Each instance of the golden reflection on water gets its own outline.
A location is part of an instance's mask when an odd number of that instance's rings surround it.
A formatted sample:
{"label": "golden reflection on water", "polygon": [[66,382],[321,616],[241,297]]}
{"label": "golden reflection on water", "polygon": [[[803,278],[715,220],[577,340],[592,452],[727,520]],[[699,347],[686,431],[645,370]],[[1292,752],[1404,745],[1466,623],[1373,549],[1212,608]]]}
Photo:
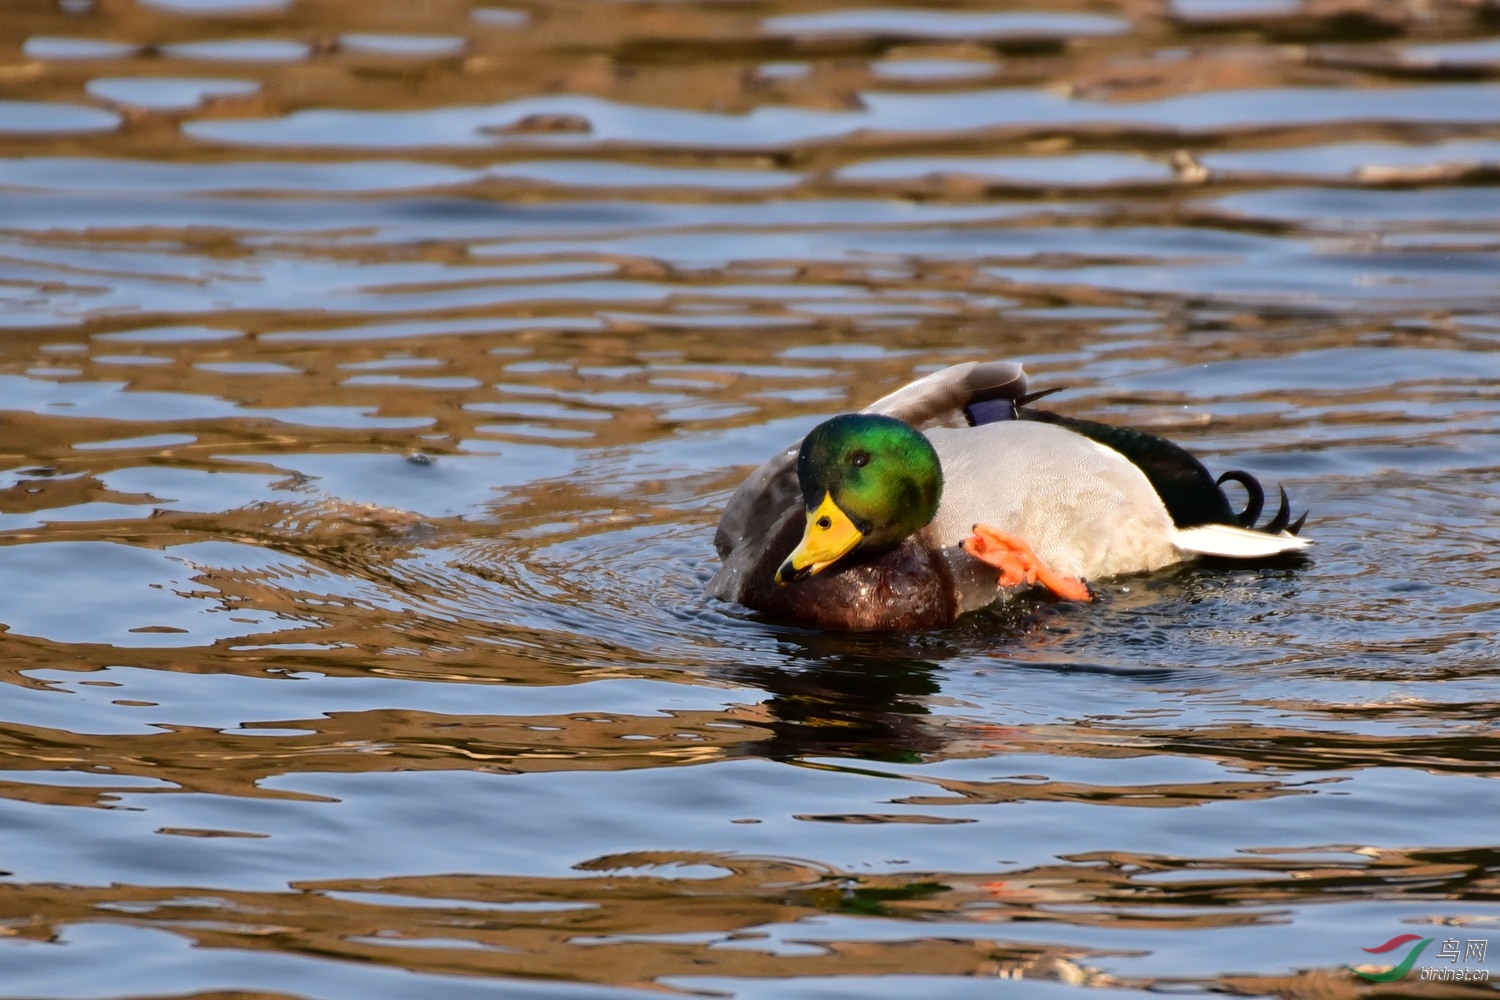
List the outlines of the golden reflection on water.
{"label": "golden reflection on water", "polygon": [[[1447,887],[1466,894],[1486,889],[1469,880],[1482,858],[1462,853],[1379,852],[1330,844],[1303,858],[1268,855],[1182,862],[1144,855],[1089,855],[1033,870],[967,875],[854,876],[788,860],[705,854],[626,854],[593,859],[567,879],[466,875],[300,882],[279,893],[211,892],[173,887],[53,888],[10,898],[8,909],[33,915],[13,933],[44,942],[72,921],[106,918],[126,925],[163,929],[205,948],[269,949],[362,962],[393,963],[420,973],[519,976],[541,980],[574,979],[582,950],[594,981],[614,986],[644,986],[728,977],[919,975],[1031,979],[1109,988],[1201,988],[1205,983],[1181,976],[1145,980],[1103,972],[1110,951],[1034,944],[1028,931],[1011,940],[991,929],[1010,925],[1153,930],[1164,920],[1203,932],[1282,922],[1284,905],[1348,892],[1355,884],[1384,884],[1419,897]],[[1292,996],[1359,996],[1363,991],[1327,970],[1310,970],[1292,977],[1236,976],[1220,983],[1235,992]],[[884,946],[842,936],[863,922],[912,921],[914,936]],[[1480,985],[1450,995],[1489,996]]]}
{"label": "golden reflection on water", "polygon": [[[1051,989],[1364,996],[1347,966],[1397,932],[1492,936],[1496,630],[1497,250],[1500,77],[1493,10],[1469,3],[1072,3],[1039,9],[748,4],[66,0],[12,4],[0,21],[0,671],[8,693],[0,720],[0,981],[25,996],[488,996],[575,987],[767,996],[947,994],[995,978],[1043,980]],[[1020,607],[919,637],[808,635],[705,600],[716,508],[746,471],[826,413],[860,405],[942,363],[1016,357],[1073,412],[1149,426],[1290,489],[1318,545],[1307,563],[1258,569],[1193,568],[1113,585],[1097,607]],[[1488,985],[1409,982],[1424,995],[1489,996]]]}

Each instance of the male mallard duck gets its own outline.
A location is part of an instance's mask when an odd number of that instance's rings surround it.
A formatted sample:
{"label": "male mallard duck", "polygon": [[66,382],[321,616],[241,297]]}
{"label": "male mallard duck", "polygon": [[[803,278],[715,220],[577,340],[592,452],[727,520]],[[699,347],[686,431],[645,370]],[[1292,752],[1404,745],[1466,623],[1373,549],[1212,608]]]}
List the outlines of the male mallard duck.
{"label": "male mallard duck", "polygon": [[[1027,406],[1046,392],[1028,395],[1026,377],[1019,363],[991,362],[956,365],[907,385],[856,414],[839,415],[815,427],[800,444],[768,460],[743,483],[724,510],[714,541],[723,564],[709,584],[710,594],[801,624],[830,629],[903,630],[939,626],[1003,598],[1023,584],[1038,584],[1064,599],[1089,600],[1087,580],[1159,568],[1198,555],[1257,559],[1300,549],[1309,544],[1296,536],[1303,519],[1289,525],[1284,490],[1279,514],[1256,530],[1264,493],[1254,478],[1236,470],[1214,480],[1203,465],[1176,444],[1140,431],[1069,418]],[[1246,511],[1236,515],[1220,484],[1239,481],[1250,497]]]}

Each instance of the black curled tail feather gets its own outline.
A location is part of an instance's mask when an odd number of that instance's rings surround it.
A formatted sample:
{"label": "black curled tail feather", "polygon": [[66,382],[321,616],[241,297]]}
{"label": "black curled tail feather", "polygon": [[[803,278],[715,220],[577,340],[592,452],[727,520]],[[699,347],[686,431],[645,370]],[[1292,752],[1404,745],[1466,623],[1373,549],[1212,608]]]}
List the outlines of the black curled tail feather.
{"label": "black curled tail feather", "polygon": [[1261,530],[1274,534],[1284,531],[1294,536],[1299,534],[1307,519],[1308,512],[1304,511],[1295,521],[1290,521],[1290,504],[1284,487],[1278,487],[1280,494],[1280,503],[1277,515]]}
{"label": "black curled tail feather", "polygon": [[1306,522],[1307,512],[1303,512],[1295,521],[1291,520],[1290,502],[1284,487],[1278,486],[1279,502],[1277,511],[1268,522],[1258,528],[1256,524],[1264,508],[1265,492],[1259,481],[1252,475],[1242,470],[1230,470],[1220,475],[1215,484],[1221,486],[1226,482],[1237,482],[1247,491],[1246,507],[1236,517],[1242,527],[1270,534],[1278,534],[1284,531],[1292,535],[1297,535]]}
{"label": "black curled tail feather", "polygon": [[1235,516],[1242,527],[1253,529],[1262,512],[1265,498],[1264,490],[1258,480],[1252,475],[1241,470],[1231,470],[1223,473],[1215,480],[1215,485],[1222,487],[1225,482],[1235,482],[1245,489],[1247,495],[1245,508]]}

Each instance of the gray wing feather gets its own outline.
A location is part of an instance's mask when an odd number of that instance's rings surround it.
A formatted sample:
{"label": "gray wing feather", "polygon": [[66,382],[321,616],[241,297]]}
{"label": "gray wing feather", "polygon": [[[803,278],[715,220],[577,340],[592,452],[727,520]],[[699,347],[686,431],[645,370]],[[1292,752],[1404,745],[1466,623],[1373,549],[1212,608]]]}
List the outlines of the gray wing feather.
{"label": "gray wing feather", "polygon": [[788,509],[801,506],[801,492],[795,468],[799,443],[779,453],[759,466],[738,488],[726,506],[716,531],[714,542],[720,558],[724,559],[749,536],[763,534],[777,523]]}
{"label": "gray wing feather", "polygon": [[1027,393],[1027,379],[1020,364],[1013,362],[970,362],[940,370],[901,388],[869,405],[864,411],[898,418],[921,430],[937,427],[962,427],[970,425],[964,408],[974,401],[1007,398],[1018,401]]}

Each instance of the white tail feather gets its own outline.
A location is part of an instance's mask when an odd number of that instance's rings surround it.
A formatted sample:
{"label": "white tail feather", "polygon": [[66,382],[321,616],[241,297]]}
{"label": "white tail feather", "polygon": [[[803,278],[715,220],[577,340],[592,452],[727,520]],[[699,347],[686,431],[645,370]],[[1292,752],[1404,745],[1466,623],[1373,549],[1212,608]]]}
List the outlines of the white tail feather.
{"label": "white tail feather", "polygon": [[1180,550],[1199,554],[1235,558],[1261,558],[1308,548],[1309,541],[1287,533],[1269,534],[1225,524],[1210,524],[1184,529],[1174,529],[1171,542]]}

